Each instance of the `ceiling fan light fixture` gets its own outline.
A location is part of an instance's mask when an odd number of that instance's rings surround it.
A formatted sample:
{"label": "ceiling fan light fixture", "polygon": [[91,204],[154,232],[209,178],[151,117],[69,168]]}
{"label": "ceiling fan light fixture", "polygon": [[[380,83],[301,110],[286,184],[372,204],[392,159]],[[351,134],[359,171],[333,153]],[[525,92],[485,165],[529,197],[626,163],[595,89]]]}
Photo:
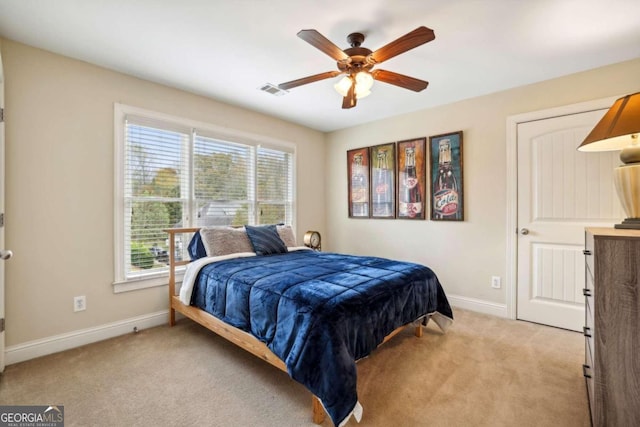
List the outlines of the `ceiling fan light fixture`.
{"label": "ceiling fan light fixture", "polygon": [[366,97],[371,94],[370,90],[373,84],[373,78],[371,74],[365,71],[360,71],[362,72],[357,73],[355,77],[355,94],[357,99],[361,99]]}
{"label": "ceiling fan light fixture", "polygon": [[358,86],[356,84],[355,94],[357,99],[362,99],[370,95],[372,91],[368,90],[359,90]]}
{"label": "ceiling fan light fixture", "polygon": [[348,76],[344,76],[339,82],[334,85],[335,90],[343,97],[347,96],[349,90],[353,83],[350,77]]}
{"label": "ceiling fan light fixture", "polygon": [[366,97],[371,94],[370,88],[372,87],[374,79],[369,72],[361,71],[355,75],[355,78],[350,76],[344,76],[338,83],[334,85],[335,90],[343,97],[347,96],[349,90],[354,83],[355,85],[355,92],[356,98],[361,99]]}
{"label": "ceiling fan light fixture", "polygon": [[372,76],[369,72],[365,71],[361,71],[356,74],[355,78],[356,84],[356,91],[359,86],[364,91],[370,90],[373,85],[374,80]]}

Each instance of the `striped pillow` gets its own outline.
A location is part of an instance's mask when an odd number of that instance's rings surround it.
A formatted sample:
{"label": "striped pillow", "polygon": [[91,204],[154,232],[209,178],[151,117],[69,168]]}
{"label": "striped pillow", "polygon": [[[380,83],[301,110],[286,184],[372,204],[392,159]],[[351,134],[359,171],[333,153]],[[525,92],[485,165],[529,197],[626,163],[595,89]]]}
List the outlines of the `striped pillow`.
{"label": "striped pillow", "polygon": [[256,255],[265,255],[285,253],[288,252],[287,247],[280,237],[277,231],[276,225],[254,226],[245,225],[246,232]]}

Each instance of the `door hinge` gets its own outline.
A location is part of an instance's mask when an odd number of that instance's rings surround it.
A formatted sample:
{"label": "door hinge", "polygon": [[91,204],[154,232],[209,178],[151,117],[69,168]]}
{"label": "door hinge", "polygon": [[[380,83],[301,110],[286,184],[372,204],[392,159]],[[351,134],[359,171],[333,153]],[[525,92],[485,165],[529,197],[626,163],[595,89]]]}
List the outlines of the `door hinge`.
{"label": "door hinge", "polygon": [[0,108],[0,123],[4,122],[4,108]]}
{"label": "door hinge", "polygon": [[0,227],[4,227],[4,213],[0,213]]}
{"label": "door hinge", "polygon": [[2,318],[0,320],[0,333],[4,332],[5,330],[5,320],[6,319]]}

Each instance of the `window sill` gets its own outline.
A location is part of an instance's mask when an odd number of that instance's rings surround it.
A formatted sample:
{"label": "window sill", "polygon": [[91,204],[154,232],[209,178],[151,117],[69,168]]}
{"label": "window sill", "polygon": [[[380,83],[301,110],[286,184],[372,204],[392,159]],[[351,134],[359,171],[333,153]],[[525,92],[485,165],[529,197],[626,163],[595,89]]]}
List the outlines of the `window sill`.
{"label": "window sill", "polygon": [[[162,286],[167,286],[169,280],[168,273],[163,273],[157,275],[130,279],[121,281],[117,281],[113,283],[113,293],[121,293]],[[180,271],[176,271],[176,285],[181,284],[184,274],[184,268]],[[175,288],[179,290],[179,285]]]}

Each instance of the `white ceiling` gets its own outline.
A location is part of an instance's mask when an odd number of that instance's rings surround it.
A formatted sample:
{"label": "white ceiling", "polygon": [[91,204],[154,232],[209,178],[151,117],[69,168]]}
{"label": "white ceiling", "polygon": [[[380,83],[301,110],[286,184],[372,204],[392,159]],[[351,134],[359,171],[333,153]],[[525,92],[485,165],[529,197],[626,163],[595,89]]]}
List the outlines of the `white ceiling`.
{"label": "white ceiling", "polygon": [[[330,131],[494,92],[609,64],[640,57],[640,0],[232,0],[0,0],[0,36],[128,74],[264,113],[322,131]],[[300,29],[315,29],[341,48],[349,47],[345,38],[352,32],[363,32],[366,37],[363,46],[374,50],[422,25],[434,29],[437,39],[387,61],[381,68],[429,81],[429,88],[418,93],[380,82],[375,83],[371,94],[350,111],[341,109],[342,100],[332,87],[339,77],[298,87],[279,97],[258,90],[265,82],[275,84],[336,69],[335,60],[295,36]]]}

